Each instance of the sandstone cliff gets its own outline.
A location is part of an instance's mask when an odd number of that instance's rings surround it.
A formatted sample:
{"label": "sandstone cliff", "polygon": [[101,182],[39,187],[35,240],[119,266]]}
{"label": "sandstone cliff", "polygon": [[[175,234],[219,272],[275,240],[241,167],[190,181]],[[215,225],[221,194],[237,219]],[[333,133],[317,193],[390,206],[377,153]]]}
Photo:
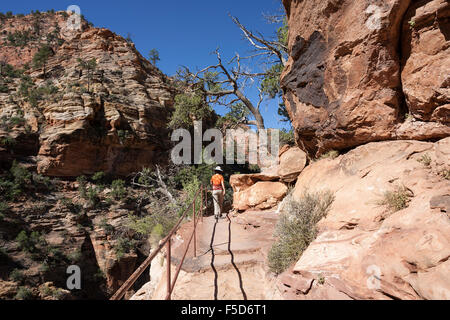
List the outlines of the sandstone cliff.
{"label": "sandstone cliff", "polygon": [[[325,159],[308,166],[299,176],[293,195],[295,199],[300,199],[304,191],[331,190],[336,196],[327,217],[320,221],[318,236],[305,251],[295,265],[279,277],[279,287],[285,298],[294,299],[450,299],[450,260],[450,184],[449,180],[450,164],[450,137],[435,143],[412,141],[401,141],[369,143],[335,159]],[[391,200],[385,203],[387,195]]]}
{"label": "sandstone cliff", "polygon": [[427,140],[443,138],[450,135],[449,118],[450,84],[449,80],[450,58],[450,3],[445,0],[391,0],[373,4],[367,1],[337,1],[333,0],[319,1],[297,1],[283,0],[288,16],[290,58],[282,76],[282,85],[285,103],[294,127],[298,144],[312,155],[319,155],[330,150],[343,150],[374,141],[402,139]]}
{"label": "sandstone cliff", "polygon": [[[167,119],[172,107],[175,89],[170,79],[140,55],[132,43],[106,29],[94,28],[83,19],[80,30],[73,31],[68,26],[69,17],[63,11],[0,18],[0,192],[0,299],[27,298],[51,299],[88,298],[104,299],[117,289],[147,253],[149,245],[143,237],[138,244],[133,238],[140,238],[127,227],[129,214],[147,212],[148,198],[142,199],[140,191],[126,186],[122,191],[121,199],[114,199],[110,185],[113,179],[168,161],[169,139],[167,128]],[[61,288],[66,288],[66,267],[74,263],[81,267],[83,290],[68,292]],[[33,59],[44,44],[50,47],[48,59],[43,65],[35,66]],[[71,178],[103,172],[103,181],[90,179],[83,188]],[[9,171],[14,160],[18,163],[16,175]],[[90,69],[81,63],[94,61]]]}
{"label": "sandstone cliff", "polygon": [[[16,69],[23,68],[23,75],[7,75],[3,71],[2,84],[4,88],[0,94],[0,116],[7,121],[12,118],[23,118],[26,122],[15,126],[13,131],[0,128],[0,138],[17,139],[24,135],[29,135],[32,146],[26,150],[17,150],[5,142],[1,147],[0,154],[7,156],[12,151],[27,156],[37,156],[38,171],[49,176],[65,176],[72,177],[102,171],[119,175],[126,175],[143,167],[166,161],[168,147],[167,116],[173,103],[173,87],[168,78],[141,56],[132,43],[106,29],[93,28],[83,21],[80,30],[68,30],[68,17],[62,12],[52,13],[42,13],[2,20],[0,41],[1,45],[0,59],[4,66],[11,65]],[[31,61],[35,54],[44,43],[50,45],[51,53],[45,67],[33,68]],[[79,59],[86,61],[95,60],[96,66],[91,70],[81,67]]]}

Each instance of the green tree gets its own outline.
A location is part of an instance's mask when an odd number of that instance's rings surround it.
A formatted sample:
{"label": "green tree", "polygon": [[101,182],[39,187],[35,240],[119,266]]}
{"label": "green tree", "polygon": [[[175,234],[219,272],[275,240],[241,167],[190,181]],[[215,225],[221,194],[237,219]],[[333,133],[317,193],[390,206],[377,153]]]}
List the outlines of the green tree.
{"label": "green tree", "polygon": [[[229,107],[233,111],[232,106],[239,102],[239,106],[245,106],[248,112],[255,120],[249,120],[247,116],[241,119],[241,123],[256,126],[259,131],[266,128],[260,108],[265,98],[275,98],[280,92],[279,76],[287,62],[287,56],[288,50],[286,45],[287,33],[287,27],[284,23],[277,31],[277,35],[275,39],[266,38],[259,33],[251,31],[241,24],[237,18],[230,16],[233,21],[241,30],[255,52],[248,57],[241,57],[238,53],[227,63],[223,62],[219,49],[215,51],[217,58],[217,64],[208,66],[195,73],[186,68],[183,74],[187,79],[186,84],[190,88],[194,87],[204,95],[208,103]],[[254,100],[249,97],[247,90],[254,83],[258,86],[259,94],[259,100]],[[244,65],[246,61],[252,61],[257,70],[253,71],[248,67]]]}
{"label": "green tree", "polygon": [[43,68],[44,78],[46,77],[46,68],[49,57],[53,54],[51,47],[47,45],[44,45],[40,47],[38,51],[34,56],[32,61],[34,68],[38,69]]}
{"label": "green tree", "polygon": [[86,61],[79,58],[78,60],[79,64],[78,66],[83,69],[87,71],[88,85],[88,92],[90,92],[90,86],[92,78],[92,76],[95,71],[97,67],[97,63],[95,59],[93,58],[90,60]]}
{"label": "green tree", "polygon": [[210,117],[213,112],[211,108],[206,102],[204,97],[200,94],[194,93],[189,94],[180,94],[175,97],[175,110],[172,115],[169,124],[169,128],[175,129],[178,128],[192,128],[194,120],[201,120]]}
{"label": "green tree", "polygon": [[156,62],[159,61],[160,61],[159,53],[157,49],[153,48],[154,49],[150,50],[149,55],[149,59],[152,63],[155,67],[156,66]]}

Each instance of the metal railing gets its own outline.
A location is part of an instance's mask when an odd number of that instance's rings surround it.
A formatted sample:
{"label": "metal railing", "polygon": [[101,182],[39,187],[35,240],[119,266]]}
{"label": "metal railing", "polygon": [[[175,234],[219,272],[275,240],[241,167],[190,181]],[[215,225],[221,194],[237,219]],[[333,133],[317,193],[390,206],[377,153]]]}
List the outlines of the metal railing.
{"label": "metal railing", "polygon": [[[150,265],[152,261],[161,251],[166,246],[166,259],[167,267],[166,265],[167,289],[166,300],[170,300],[180,271],[182,267],[191,243],[194,239],[194,257],[197,257],[197,225],[199,221],[203,223],[203,212],[207,205],[207,191],[202,185],[198,191],[197,191],[191,204],[185,210],[180,218],[165,238],[160,242],[158,246],[136,270],[123,284],[109,300],[120,300],[124,297],[126,293],[134,284],[137,280]],[[178,230],[181,224],[187,216],[191,208],[192,208],[194,227],[181,260],[175,272],[174,278],[171,279],[171,240]],[[196,203],[200,196],[200,208],[196,208]]]}

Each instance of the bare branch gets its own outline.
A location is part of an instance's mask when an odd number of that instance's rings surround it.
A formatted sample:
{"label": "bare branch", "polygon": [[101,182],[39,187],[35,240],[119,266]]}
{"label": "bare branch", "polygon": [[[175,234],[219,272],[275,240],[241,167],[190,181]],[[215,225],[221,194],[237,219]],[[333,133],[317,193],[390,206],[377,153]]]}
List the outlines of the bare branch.
{"label": "bare branch", "polygon": [[277,41],[273,41],[267,40],[261,35],[256,35],[250,31],[244,26],[240,22],[237,18],[229,14],[230,17],[233,21],[241,30],[246,38],[252,46],[261,51],[265,51],[265,53],[270,55],[274,55],[278,57],[280,63],[284,66],[287,64],[286,57],[285,59],[283,52],[277,48],[281,48],[284,52],[288,52],[288,48],[283,44]]}

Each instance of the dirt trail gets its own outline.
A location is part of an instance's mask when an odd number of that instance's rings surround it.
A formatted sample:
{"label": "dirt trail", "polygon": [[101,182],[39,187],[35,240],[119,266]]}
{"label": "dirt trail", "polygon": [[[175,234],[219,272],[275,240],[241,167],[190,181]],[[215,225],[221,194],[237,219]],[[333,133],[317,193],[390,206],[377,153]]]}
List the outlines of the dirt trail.
{"label": "dirt trail", "polygon": [[[277,213],[270,211],[264,212],[247,212],[235,217],[230,215],[218,220],[213,217],[204,218],[203,222],[198,224],[197,233],[197,255],[195,259],[192,243],[176,285],[171,299],[178,300],[194,299],[199,300],[247,300],[274,299],[279,298],[267,270],[266,261],[267,252],[272,242],[273,228],[277,219]],[[172,276],[185,250],[186,242],[192,231],[193,224],[190,222],[181,227],[173,241],[172,266]],[[151,295],[145,292],[145,287],[135,295],[134,299],[164,299],[166,291],[166,281],[165,272],[161,267],[162,273],[157,285]]]}

